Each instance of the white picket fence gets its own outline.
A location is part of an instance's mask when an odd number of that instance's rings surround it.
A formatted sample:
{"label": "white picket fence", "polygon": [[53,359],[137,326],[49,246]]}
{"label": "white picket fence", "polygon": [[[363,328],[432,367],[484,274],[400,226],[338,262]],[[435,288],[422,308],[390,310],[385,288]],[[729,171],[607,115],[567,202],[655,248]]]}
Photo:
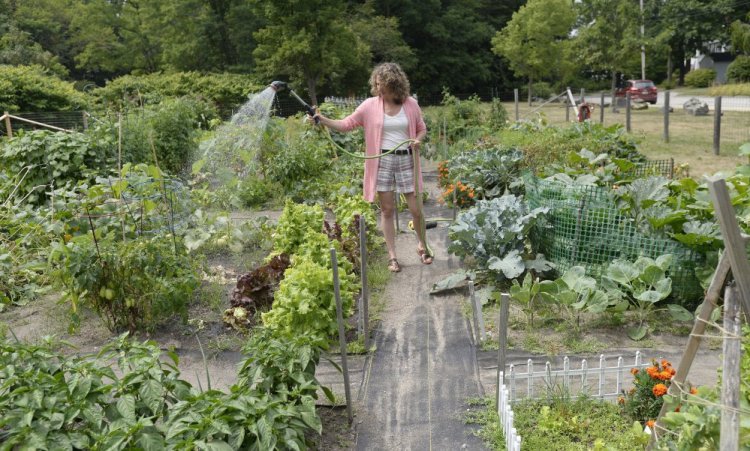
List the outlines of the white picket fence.
{"label": "white picket fence", "polygon": [[[630,379],[632,367],[640,369],[651,364],[642,362],[641,351],[637,351],[632,364],[625,364],[622,356],[617,357],[615,366],[607,366],[607,358],[600,354],[598,367],[589,367],[586,359],[581,360],[579,369],[570,369],[570,359],[566,356],[563,361],[563,370],[553,370],[551,362],[547,361],[543,370],[535,371],[535,365],[531,359],[527,360],[525,372],[519,372],[516,365],[511,364],[508,371],[507,380],[511,404],[521,398],[537,399],[554,397],[556,390],[561,390],[569,396],[589,396],[605,400],[616,400],[622,393],[626,377]],[[522,383],[524,388],[518,389]]]}
{"label": "white picket fence", "polygon": [[[516,365],[509,365],[507,376],[501,370],[498,375],[498,389],[497,408],[508,451],[521,451],[521,438],[514,426],[514,413],[511,405],[521,399],[546,399],[556,396],[558,390],[570,397],[589,396],[605,400],[615,400],[622,394],[626,376],[630,378],[632,368],[642,369],[652,363],[643,361],[639,350],[635,355],[632,365],[625,363],[622,356],[618,356],[616,366],[607,366],[607,358],[600,354],[598,367],[589,368],[586,358],[580,361],[580,369],[571,369],[569,356],[563,358],[563,369],[553,370],[550,361],[546,362],[543,370],[535,371],[533,361],[528,358],[525,372],[519,372]],[[596,384],[596,389],[592,391],[592,379]],[[518,389],[521,384],[524,388]]]}
{"label": "white picket fence", "polygon": [[500,371],[498,381],[498,398],[497,409],[506,444],[506,450],[511,451],[521,451],[521,438],[514,426],[514,413],[512,409],[508,388],[503,382],[503,372]]}
{"label": "white picket fence", "polygon": [[324,103],[331,103],[337,106],[337,107],[354,108],[358,107],[366,98],[342,97],[338,97],[330,96],[324,98]]}

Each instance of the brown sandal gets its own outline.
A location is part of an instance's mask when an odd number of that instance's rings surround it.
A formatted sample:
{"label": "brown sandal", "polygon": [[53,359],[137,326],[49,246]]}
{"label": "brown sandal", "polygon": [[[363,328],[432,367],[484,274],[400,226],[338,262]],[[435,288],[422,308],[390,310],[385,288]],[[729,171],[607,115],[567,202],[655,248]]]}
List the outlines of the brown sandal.
{"label": "brown sandal", "polygon": [[389,271],[396,273],[401,271],[401,268],[399,263],[397,259],[392,257],[389,261],[388,268]]}
{"label": "brown sandal", "polygon": [[420,248],[417,248],[417,253],[419,256],[422,264],[429,265],[433,262],[433,257],[427,254],[425,250]]}

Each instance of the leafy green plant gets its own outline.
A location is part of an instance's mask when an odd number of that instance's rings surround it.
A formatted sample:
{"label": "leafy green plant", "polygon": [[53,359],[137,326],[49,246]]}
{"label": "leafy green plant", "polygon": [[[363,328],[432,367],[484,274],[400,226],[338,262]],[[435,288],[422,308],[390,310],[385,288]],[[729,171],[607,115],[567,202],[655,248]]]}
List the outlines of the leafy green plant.
{"label": "leafy green plant", "polygon": [[476,149],[455,155],[449,159],[445,167],[448,173],[445,177],[453,183],[459,183],[473,190],[477,199],[490,199],[501,196],[510,190],[514,193],[518,191],[513,183],[520,174],[520,166],[523,156],[522,152],[515,148],[496,147],[488,149]]}
{"label": "leafy green plant", "polygon": [[111,235],[91,235],[76,236],[67,243],[58,243],[52,247],[50,261],[56,265],[55,276],[64,287],[63,298],[70,305],[73,327],[78,326],[80,306],[93,308],[102,318],[109,330],[152,330],[157,323],[176,314],[186,317],[188,302],[199,283],[195,259],[187,255],[182,245],[177,246],[175,237],[167,236],[144,237],[127,241],[118,241]]}
{"label": "leafy green plant", "polygon": [[576,332],[580,326],[580,313],[586,311],[594,313],[601,313],[610,307],[610,301],[606,293],[598,288],[595,279],[585,275],[585,268],[578,266],[570,267],[560,278],[553,281],[544,281],[540,283],[539,295],[550,304],[556,306],[562,319],[569,319]]}
{"label": "leafy green plant", "polygon": [[89,170],[103,167],[112,154],[106,149],[101,149],[89,136],[82,134],[37,130],[18,134],[4,144],[0,150],[0,155],[5,163],[5,169],[11,174],[20,175],[17,192],[20,199],[32,204],[40,204],[47,199],[47,194],[53,186],[57,187],[89,177]]}
{"label": "leafy green plant", "polygon": [[463,259],[472,257],[479,269],[490,271],[499,278],[513,279],[520,276],[527,269],[527,265],[548,268],[545,262],[527,256],[526,245],[527,234],[539,216],[547,212],[549,208],[537,208],[528,212],[521,198],[513,195],[506,195],[494,199],[479,201],[476,206],[460,214],[450,229],[449,235],[451,240],[449,251]]}
{"label": "leafy green plant", "polygon": [[226,392],[211,389],[199,391],[180,378],[177,355],[170,351],[165,357],[156,342],[134,343],[125,334],[105,345],[99,355],[72,356],[53,349],[60,346],[50,340],[36,346],[0,339],[0,384],[4,393],[0,399],[0,441],[3,449],[26,448],[108,449],[115,450],[138,449],[305,449],[309,433],[321,433],[321,422],[314,408],[319,388],[332,400],[334,395],[315,380],[315,368],[319,360],[320,350],[312,345],[313,338],[304,333],[281,339],[260,328],[243,349],[245,356],[240,366],[238,382]]}
{"label": "leafy green plant", "polygon": [[324,213],[321,207],[317,205],[309,206],[302,204],[297,204],[288,199],[279,218],[276,229],[273,235],[273,251],[276,253],[285,253],[292,255],[296,253],[298,248],[304,241],[308,231],[312,231],[321,232],[323,228],[324,217]]}
{"label": "leafy green plant", "polygon": [[[332,270],[314,261],[309,257],[295,256],[292,267],[287,270],[275,296],[272,310],[262,314],[263,325],[282,337],[293,337],[301,330],[307,331],[310,335],[316,338],[316,344],[323,346],[326,342],[327,338],[336,332],[336,302],[335,302]],[[340,277],[340,292],[344,315],[348,316],[351,312],[356,286],[346,277]]]}
{"label": "leafy green plant", "polygon": [[[672,279],[666,275],[673,257],[670,253],[659,257],[655,260],[647,257],[639,257],[634,263],[623,260],[615,260],[608,267],[602,279],[602,285],[607,291],[610,297],[617,300],[616,305],[621,306],[625,301],[629,303],[629,309],[635,314],[635,318],[638,324],[627,332],[632,340],[641,340],[649,331],[648,321],[659,311],[666,310],[657,308],[656,304],[669,296],[672,290]],[[666,309],[674,319],[685,321],[692,319],[692,314],[683,307],[676,304],[667,304]]]}

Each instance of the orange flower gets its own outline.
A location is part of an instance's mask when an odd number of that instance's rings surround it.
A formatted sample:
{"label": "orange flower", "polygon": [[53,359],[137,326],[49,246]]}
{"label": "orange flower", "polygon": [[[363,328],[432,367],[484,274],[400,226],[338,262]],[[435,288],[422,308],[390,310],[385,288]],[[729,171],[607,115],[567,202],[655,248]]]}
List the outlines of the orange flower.
{"label": "orange flower", "polygon": [[649,376],[653,379],[657,379],[658,377],[659,371],[657,367],[656,367],[651,366],[650,368],[649,366],[646,370]]}
{"label": "orange flower", "polygon": [[658,397],[662,396],[667,393],[668,389],[666,385],[659,383],[654,386],[652,390],[653,394]]}
{"label": "orange flower", "polygon": [[666,370],[662,370],[664,371],[659,372],[657,378],[665,381],[671,379],[672,375],[673,375],[670,371]]}
{"label": "orange flower", "polygon": [[671,365],[671,363],[665,359],[662,359],[661,363],[662,367],[670,367]]}
{"label": "orange flower", "polygon": [[631,374],[635,376],[636,375],[639,373],[639,369],[637,368],[631,368],[631,371],[630,369]]}
{"label": "orange flower", "polygon": [[617,401],[619,405],[620,404],[624,404],[625,402],[625,398],[623,396],[619,396]]}
{"label": "orange flower", "polygon": [[690,394],[692,395],[696,395],[698,392],[697,388],[693,387],[690,390]]}
{"label": "orange flower", "polygon": [[655,421],[653,420],[649,420],[646,422],[646,426],[652,429],[653,429],[654,425],[655,425]]}
{"label": "orange flower", "polygon": [[474,198],[474,194],[475,193],[471,192],[468,194],[469,198],[473,198],[472,199]]}
{"label": "orange flower", "polygon": [[675,408],[675,412],[680,412],[681,406],[682,405],[678,405],[676,409]]}

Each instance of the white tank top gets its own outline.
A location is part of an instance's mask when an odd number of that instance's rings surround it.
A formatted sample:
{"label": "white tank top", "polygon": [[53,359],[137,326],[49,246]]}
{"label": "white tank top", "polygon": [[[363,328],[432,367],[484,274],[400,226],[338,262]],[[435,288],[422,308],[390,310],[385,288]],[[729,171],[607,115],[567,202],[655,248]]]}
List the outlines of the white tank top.
{"label": "white tank top", "polygon": [[405,140],[409,139],[408,130],[408,120],[403,107],[403,105],[395,116],[390,116],[384,113],[384,124],[381,145],[381,149],[391,150],[401,143],[400,149],[405,149],[408,147],[408,143],[404,143]]}

